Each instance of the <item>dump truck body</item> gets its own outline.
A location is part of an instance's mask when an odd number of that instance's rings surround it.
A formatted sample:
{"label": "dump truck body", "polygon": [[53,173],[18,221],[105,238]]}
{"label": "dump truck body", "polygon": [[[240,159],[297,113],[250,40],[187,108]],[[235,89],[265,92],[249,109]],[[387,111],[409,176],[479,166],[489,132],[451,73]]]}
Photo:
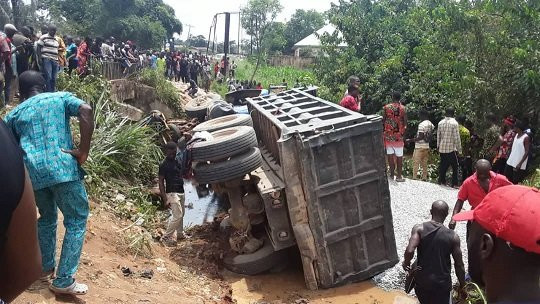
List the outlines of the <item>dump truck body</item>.
{"label": "dump truck body", "polygon": [[[272,188],[271,193],[264,198],[268,225],[267,230],[276,250],[297,244],[301,254],[306,282],[309,288],[328,288],[348,282],[366,279],[391,267],[398,261],[394,236],[388,182],[385,172],[385,163],[382,139],[382,122],[380,116],[366,116],[346,109],[297,89],[293,89],[279,94],[246,99],[265,163],[265,169],[275,182],[274,187],[266,184],[265,188]],[[294,237],[278,238],[289,234]]]}

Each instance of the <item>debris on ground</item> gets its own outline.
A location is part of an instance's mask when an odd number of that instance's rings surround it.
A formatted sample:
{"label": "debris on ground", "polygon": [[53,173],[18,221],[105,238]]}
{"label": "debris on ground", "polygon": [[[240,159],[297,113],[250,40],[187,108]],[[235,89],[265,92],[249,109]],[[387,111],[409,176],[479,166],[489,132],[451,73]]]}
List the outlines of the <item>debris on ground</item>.
{"label": "debris on ground", "polygon": [[213,279],[222,279],[220,272],[222,268],[222,261],[224,256],[230,251],[229,240],[229,235],[219,231],[219,225],[223,216],[219,216],[215,221],[192,227],[185,232],[189,237],[178,243],[178,247],[171,252],[171,259],[178,263],[180,266],[184,266],[194,273],[205,275]]}

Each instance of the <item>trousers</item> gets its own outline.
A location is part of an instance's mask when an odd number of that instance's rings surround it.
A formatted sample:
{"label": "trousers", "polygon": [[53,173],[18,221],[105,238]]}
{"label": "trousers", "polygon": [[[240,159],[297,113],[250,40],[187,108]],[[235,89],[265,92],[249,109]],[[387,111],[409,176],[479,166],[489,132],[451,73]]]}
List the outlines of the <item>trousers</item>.
{"label": "trousers", "polygon": [[55,261],[56,251],[56,234],[57,230],[58,214],[57,210],[60,209],[64,217],[63,223],[66,230],[62,244],[62,248],[55,279],[52,284],[57,287],[64,288],[70,286],[74,281],[73,277],[78,269],[80,257],[85,237],[87,220],[89,212],[89,206],[86,191],[84,187],[83,181],[73,181],[71,182],[62,183],[49,187],[34,191],[36,203],[40,216],[38,220],[38,237],[42,258],[42,268],[44,272],[54,271],[56,265]]}
{"label": "trousers", "polygon": [[425,289],[420,286],[416,285],[415,288],[415,292],[419,300],[420,304],[447,304],[451,303],[451,291],[443,288],[431,288]]}
{"label": "trousers", "polygon": [[447,171],[450,166],[452,167],[452,186],[458,186],[458,158],[456,152],[452,152],[450,153],[440,153],[439,176],[439,184],[446,184],[446,175]]}
{"label": "trousers", "polygon": [[177,237],[183,235],[183,217],[185,213],[184,198],[184,194],[180,193],[167,193],[167,200],[170,204],[171,214],[168,224],[167,228],[163,236],[164,239],[171,239],[175,231],[177,232]]}
{"label": "trousers", "polygon": [[429,153],[430,149],[428,148],[415,148],[413,155],[413,178],[417,178],[417,176],[418,170],[421,165],[422,168],[422,178],[425,182],[426,181],[428,177],[428,165]]}
{"label": "trousers", "polygon": [[55,92],[56,90],[56,80],[59,67],[57,61],[50,59],[44,58],[43,61],[43,73],[46,83],[46,88],[47,92]]}

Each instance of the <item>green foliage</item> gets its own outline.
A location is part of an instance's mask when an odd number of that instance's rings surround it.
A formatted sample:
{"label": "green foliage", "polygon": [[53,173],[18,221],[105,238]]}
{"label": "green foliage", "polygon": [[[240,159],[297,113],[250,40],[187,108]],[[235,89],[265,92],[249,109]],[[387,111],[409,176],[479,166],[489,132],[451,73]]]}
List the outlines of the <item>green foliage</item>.
{"label": "green foliage", "polygon": [[[260,67],[255,75],[254,80],[261,83],[265,89],[272,85],[280,85],[283,81],[284,78],[290,88],[299,80],[301,84],[312,85],[316,85],[316,79],[313,73],[309,70],[298,69],[290,66],[272,66],[264,65]],[[238,67],[236,71],[236,78],[240,80],[249,80],[250,77],[254,68],[254,64],[248,60],[245,60],[238,63]]]}
{"label": "green foliage", "polygon": [[268,53],[273,54],[281,54],[283,51],[287,43],[284,32],[286,27],[284,23],[280,22],[272,22],[268,27],[266,32],[266,36],[263,42],[263,49],[268,51]]}
{"label": "green foliage", "polygon": [[[99,201],[112,202],[114,211],[119,214],[129,211],[130,216],[142,217],[148,225],[152,223],[155,213],[155,207],[152,206],[148,193],[143,191],[143,185],[150,184],[157,172],[158,163],[164,158],[160,148],[154,143],[155,131],[138,123],[134,124],[123,118],[116,112],[114,103],[109,99],[110,88],[108,82],[104,79],[94,75],[88,76],[82,79],[76,76],[71,77],[66,74],[61,74],[58,83],[58,90],[69,91],[93,106],[94,111],[95,129],[92,140],[90,154],[84,168],[87,173],[86,181],[90,196]],[[119,193],[126,197],[124,201],[116,199]],[[132,209],[126,210],[128,202]],[[79,130],[75,126],[72,130]]]}
{"label": "green foliage", "polygon": [[167,38],[182,31],[182,24],[175,16],[174,9],[160,0],[94,0],[78,1],[56,0],[43,0],[43,5],[47,10],[52,21],[58,23],[62,32],[73,35],[88,36],[94,37],[99,35],[105,37],[114,36],[118,39],[135,41],[140,46],[144,48],[155,48],[161,46]]}
{"label": "green foliage", "polygon": [[286,23],[286,27],[284,33],[284,37],[286,40],[285,51],[290,52],[293,45],[298,42],[302,39],[306,37],[320,29],[325,24],[324,15],[314,10],[308,10],[298,9],[291,17],[291,19]]}
{"label": "green foliage", "polygon": [[373,1],[365,0],[349,2],[341,0],[338,5],[333,5],[328,14],[330,22],[336,25],[348,46],[344,49],[336,47],[342,40],[336,35],[324,35],[322,39],[327,56],[321,56],[315,70],[317,77],[337,102],[342,94],[347,78],[352,74],[361,78],[363,97],[366,101],[365,112],[376,114],[387,101],[391,92],[397,90],[402,92],[411,108],[426,108],[433,111],[437,118],[446,107],[452,106],[473,121],[483,123],[486,112],[493,111],[501,117],[508,114],[537,117],[540,107],[538,101],[540,95],[540,2],[523,0],[513,1],[399,1],[389,0]]}
{"label": "green foliage", "polygon": [[135,80],[143,84],[147,85],[156,89],[156,95],[162,102],[166,104],[179,116],[183,114],[183,110],[181,106],[180,96],[177,88],[169,81],[165,77],[162,70],[145,68],[139,72],[135,76]]}
{"label": "green foliage", "polygon": [[531,175],[524,183],[526,185],[532,187],[536,187],[534,188],[540,189],[540,169],[536,169]]}

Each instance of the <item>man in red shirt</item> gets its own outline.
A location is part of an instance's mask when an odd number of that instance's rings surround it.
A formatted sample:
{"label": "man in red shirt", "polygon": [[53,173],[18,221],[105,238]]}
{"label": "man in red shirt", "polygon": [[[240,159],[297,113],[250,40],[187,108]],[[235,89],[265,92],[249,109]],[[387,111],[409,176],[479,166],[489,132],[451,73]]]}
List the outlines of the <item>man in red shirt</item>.
{"label": "man in red shirt", "polygon": [[[491,171],[491,163],[484,159],[479,159],[476,164],[476,173],[466,179],[460,188],[457,201],[454,208],[453,215],[461,212],[465,200],[467,200],[473,209],[479,205],[488,193],[498,188],[505,186],[512,185],[512,183],[504,176]],[[454,229],[457,221],[451,220],[449,224],[449,229]]]}
{"label": "man in red shirt", "polygon": [[354,85],[349,85],[348,90],[348,94],[341,100],[340,105],[343,107],[355,112],[359,112],[361,108],[359,101],[359,86],[356,84],[352,84]]}
{"label": "man in red shirt", "polygon": [[406,130],[407,122],[406,108],[401,102],[401,93],[395,91],[392,95],[392,102],[383,107],[383,135],[389,167],[390,177],[393,181],[396,167],[397,167],[397,171],[396,182],[404,182],[405,180],[402,175],[404,143],[404,135]]}

